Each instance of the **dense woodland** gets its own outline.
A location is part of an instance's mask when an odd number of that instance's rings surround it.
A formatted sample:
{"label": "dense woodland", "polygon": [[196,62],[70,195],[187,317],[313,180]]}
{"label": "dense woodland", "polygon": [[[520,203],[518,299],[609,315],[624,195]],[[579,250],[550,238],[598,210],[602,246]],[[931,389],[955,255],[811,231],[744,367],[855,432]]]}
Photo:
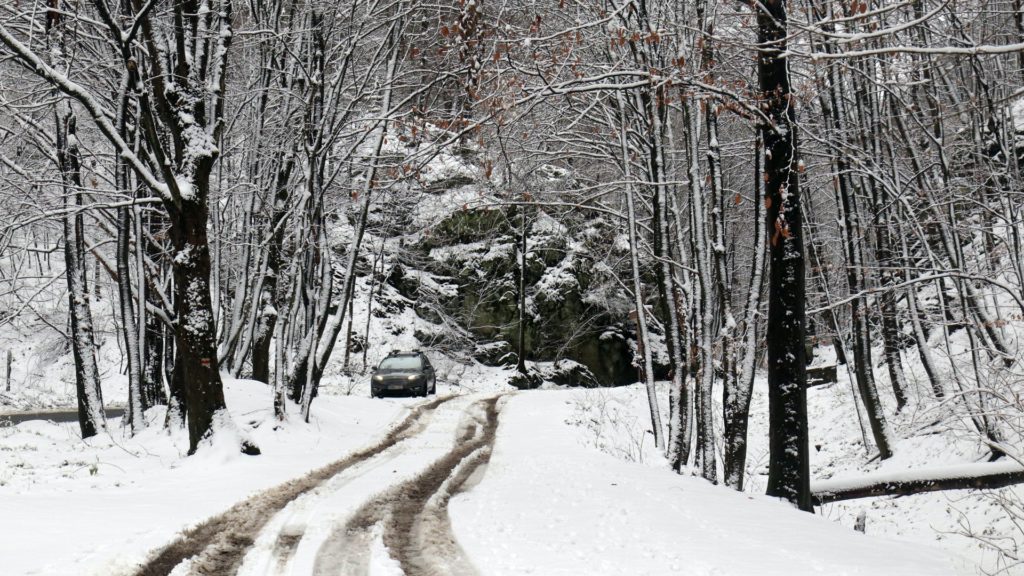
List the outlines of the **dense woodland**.
{"label": "dense woodland", "polygon": [[[15,0],[0,7],[0,324],[37,323],[64,336],[74,359],[82,436],[105,429],[96,349],[98,314],[112,314],[129,389],[128,423],[137,433],[150,406],[167,404],[166,427],[187,427],[193,451],[228,421],[220,373],[266,381],[281,419],[289,396],[307,420],[325,373],[366,372],[366,319],[352,314],[357,293],[381,308],[408,305],[437,329],[417,335],[422,345],[455,358],[516,366],[513,383],[524,389],[540,384],[536,361],[573,360],[571,383],[647,383],[652,433],[674,469],[743,489],[751,391],[757,374],[766,370],[770,397],[771,460],[767,491],[810,511],[805,371],[816,349],[830,347],[855,384],[857,413],[873,458],[892,458],[897,440],[887,422],[908,404],[929,409],[935,426],[974,439],[996,460],[1022,462],[1022,360],[1013,326],[1024,318],[1024,7],[1021,0],[569,0],[333,1],[311,0]],[[956,335],[968,338],[967,362],[951,360]],[[655,380],[671,381],[670,405],[658,405]],[[908,358],[925,367],[926,382],[905,376]],[[384,285],[402,293],[405,305],[386,299]],[[447,210],[429,209],[441,198],[458,198]],[[37,310],[50,306],[63,311],[56,321]]]}

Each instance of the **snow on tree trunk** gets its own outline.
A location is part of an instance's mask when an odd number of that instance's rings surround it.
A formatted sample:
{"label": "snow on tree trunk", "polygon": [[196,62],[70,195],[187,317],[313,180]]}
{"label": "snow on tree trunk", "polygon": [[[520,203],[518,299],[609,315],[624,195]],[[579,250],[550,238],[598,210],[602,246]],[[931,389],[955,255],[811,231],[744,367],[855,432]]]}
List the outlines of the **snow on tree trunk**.
{"label": "snow on tree trunk", "polygon": [[689,159],[691,241],[695,254],[697,289],[693,304],[695,319],[695,328],[692,334],[696,358],[690,360],[695,366],[694,424],[696,433],[696,463],[707,480],[715,481],[717,476],[712,398],[714,375],[713,352],[714,326],[713,283],[714,277],[712,257],[708,250],[714,248],[707,222],[708,204],[699,167],[699,156],[700,126],[697,100],[691,99],[683,109],[684,124],[687,128],[687,148]]}
{"label": "snow on tree trunk", "polygon": [[[175,211],[171,212],[170,236],[174,247],[173,267],[177,316],[175,377],[184,383],[184,403],[190,442],[190,453],[195,452],[200,441],[211,435],[218,413],[227,410],[217,360],[216,331],[210,292],[210,273],[211,263],[207,232],[208,214],[204,196],[197,195],[192,201],[182,201]],[[201,181],[196,189],[203,189]]]}
{"label": "snow on tree trunk", "polygon": [[[627,216],[627,233],[629,240],[630,259],[632,278],[633,299],[636,311],[638,349],[642,354],[644,382],[647,394],[652,430],[657,448],[663,448],[664,444],[662,425],[653,372],[653,362],[647,325],[646,310],[644,302],[639,261],[639,251],[633,185],[631,173],[631,163],[627,139],[626,126],[623,118],[619,135],[624,182]],[[620,90],[616,93],[618,110],[625,110],[625,103]]]}
{"label": "snow on tree trunk", "polygon": [[[124,205],[118,209],[117,222],[117,240],[115,257],[119,300],[119,310],[121,322],[120,330],[125,346],[128,371],[128,404],[126,416],[133,435],[145,428],[144,406],[142,394],[142,350],[139,337],[145,333],[140,331],[133,301],[133,291],[130,270],[130,242],[132,225],[129,207]],[[129,90],[132,85],[130,75],[126,72],[123,79],[118,99],[117,122],[118,133],[125,141],[129,140],[127,130],[129,99]],[[123,159],[117,157],[115,167],[115,181],[122,193],[134,196],[128,167]],[[145,294],[140,292],[139,305],[140,311],[145,309]],[[140,276],[144,274],[144,269],[140,267],[138,271]]]}
{"label": "snow on tree trunk", "polygon": [[737,358],[723,390],[724,430],[723,467],[725,485],[738,490],[743,489],[746,462],[748,421],[757,357],[757,341],[765,262],[766,238],[763,226],[764,222],[761,159],[762,155],[761,138],[759,134],[755,137],[753,183],[753,205],[754,209],[753,240],[754,245],[747,299],[740,328],[740,345],[736,352]]}
{"label": "snow on tree trunk", "polygon": [[769,408],[769,473],[767,494],[784,498],[806,511],[813,511],[809,486],[809,461],[807,423],[805,330],[805,287],[802,221],[800,207],[795,100],[791,95],[788,62],[781,55],[786,49],[787,17],[785,0],[764,3],[757,12],[758,36],[761,47],[758,57],[759,85],[764,108],[771,121],[761,126],[765,150],[765,200],[767,207],[767,230],[770,240],[769,308],[767,325]]}
{"label": "snow on tree trunk", "polygon": [[288,213],[289,190],[288,186],[291,173],[294,167],[294,157],[290,155],[283,162],[277,174],[271,221],[271,234],[266,250],[266,271],[259,296],[259,317],[252,343],[252,378],[267,383],[271,383],[269,370],[271,341],[275,333],[279,311],[285,303],[281,297],[278,279],[282,272],[282,262],[281,253],[285,232],[284,222]]}
{"label": "snow on tree trunk", "polygon": [[[688,328],[692,318],[687,317],[684,311],[693,310],[688,270],[682,269],[673,275],[672,292],[677,308],[677,322],[679,333],[680,352],[683,362],[679,369],[681,373],[678,387],[673,389],[670,396],[671,410],[669,458],[673,469],[679,470],[686,465],[690,457],[693,422],[693,385],[687,385],[687,380],[693,360],[691,356],[693,331]],[[674,240],[680,262],[685,268],[689,267],[692,244],[686,234],[686,222],[681,205],[682,199],[679,194],[672,194],[670,198],[675,231]],[[673,125],[669,122],[668,129],[669,150],[675,150]],[[686,99],[681,92],[680,97]]]}
{"label": "snow on tree trunk", "polygon": [[[67,214],[62,218],[64,238],[65,273],[68,288],[69,310],[71,334],[71,346],[74,360],[78,417],[82,438],[88,438],[107,428],[103,408],[89,293],[86,279],[83,220],[79,210],[73,215]],[[61,170],[64,202],[67,206],[73,194],[76,207],[82,204],[82,188],[81,169],[75,117],[70,112],[64,117],[55,109],[57,154]]]}
{"label": "snow on tree trunk", "polygon": [[[118,210],[118,224],[116,258],[116,264],[118,275],[119,306],[122,338],[125,344],[128,373],[128,388],[129,394],[127,416],[132,434],[135,434],[145,428],[144,407],[142,395],[142,359],[138,336],[137,320],[134,309],[129,262],[130,253],[129,249],[130,221],[128,207],[123,207]],[[121,178],[122,183],[128,178]]]}

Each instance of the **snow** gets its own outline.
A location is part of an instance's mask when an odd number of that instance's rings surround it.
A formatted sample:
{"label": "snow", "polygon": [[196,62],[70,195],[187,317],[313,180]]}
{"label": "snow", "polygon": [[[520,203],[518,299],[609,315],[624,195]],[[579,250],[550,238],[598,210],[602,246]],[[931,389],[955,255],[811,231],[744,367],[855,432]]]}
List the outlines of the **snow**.
{"label": "snow", "polygon": [[[573,417],[575,403],[582,391],[536,391],[511,397],[502,410],[499,436],[482,482],[467,493],[454,498],[450,505],[454,532],[473,563],[487,575],[529,574],[558,575],[685,574],[689,576],[840,574],[844,575],[933,576],[974,574],[965,561],[935,548],[863,535],[770,498],[735,492],[696,478],[677,475],[660,466],[656,457],[650,466],[624,461],[587,446],[587,430],[567,424]],[[628,389],[607,394],[630,394]]]}
{"label": "snow", "polygon": [[1014,128],[1019,131],[1024,131],[1024,98],[1019,98],[1010,106],[1010,111]]}
{"label": "snow", "polygon": [[534,234],[558,237],[564,237],[568,236],[568,228],[564,225],[560,223],[542,210],[538,210],[534,219],[531,225],[531,230]]}
{"label": "snow", "polygon": [[573,269],[575,262],[572,257],[566,257],[555,266],[545,269],[543,275],[536,284],[536,290],[537,296],[541,296],[548,301],[561,301],[566,292],[579,289],[579,283]]}
{"label": "snow", "polygon": [[112,435],[103,435],[83,442],[78,436],[76,424],[58,424],[34,421],[0,429],[0,499],[3,503],[4,522],[0,524],[0,557],[4,558],[3,575],[75,574],[112,576],[129,573],[148,551],[170,541],[176,533],[226,508],[250,494],[298,476],[341,457],[381,436],[392,422],[401,415],[408,400],[383,401],[360,397],[321,396],[314,404],[311,424],[301,423],[296,405],[290,406],[291,420],[275,431],[269,389],[262,383],[225,378],[225,392],[235,425],[257,442],[263,454],[255,457],[241,455],[233,438],[225,438],[187,458],[188,440],[183,430],[168,436],[161,426],[163,411],[158,408],[146,413],[151,426],[134,438],[121,438],[118,420],[111,421]]}
{"label": "snow", "polygon": [[[838,383],[808,389],[809,434],[812,484],[814,490],[835,489],[886,479],[909,479],[937,475],[955,476],[969,471],[1014,469],[1015,462],[986,463],[987,450],[978,444],[972,432],[964,429],[965,424],[935,405],[918,354],[912,348],[903,355],[911,402],[897,415],[885,365],[877,365],[874,372],[885,411],[895,437],[893,457],[879,463],[874,446],[865,447],[865,437],[870,441],[870,433],[862,433],[853,396],[852,368],[840,364],[837,371]],[[1000,501],[1017,502],[1024,493],[1024,487],[1012,486],[995,490],[962,490],[927,493],[910,496],[866,498],[832,503],[817,508],[820,515],[851,529],[860,514],[865,514],[868,534],[895,540],[905,540],[934,545],[966,558],[977,567],[974,572],[994,573],[1002,567],[1000,558],[985,541],[1012,549],[1019,546],[1023,536],[1013,522],[1011,511],[1002,507]],[[768,458],[767,429],[767,383],[763,374],[756,379],[751,409],[746,491],[764,493]],[[970,361],[966,335],[961,330],[950,337],[956,362]],[[834,349],[818,346],[814,353],[814,365],[836,363]],[[952,379],[945,351],[936,346],[932,351],[941,362],[940,378],[949,383]],[[1022,573],[1020,566],[1001,573],[1013,575]],[[874,354],[879,363],[883,353],[877,347]],[[1009,444],[1019,445],[1015,438]]]}
{"label": "snow", "polygon": [[[301,533],[303,537],[282,572],[294,574],[341,573],[324,568],[335,564],[344,565],[343,557],[349,550],[337,548],[323,553],[324,545],[337,540],[339,528],[344,529],[345,524],[366,502],[397,484],[414,478],[451,449],[458,436],[466,407],[477,397],[467,395],[442,405],[432,416],[423,432],[377,456],[345,470],[316,489],[294,500],[270,521],[246,556],[238,572],[239,576],[252,576],[278,573],[266,569],[275,565],[275,542],[281,533]],[[370,574],[402,574],[382,542],[378,524],[370,535],[369,549],[354,550],[352,554],[369,554]]]}
{"label": "snow", "polygon": [[838,478],[812,483],[812,492],[837,492],[879,484],[936,480],[969,478],[984,475],[1019,473],[1024,472],[1024,466],[1014,461],[1000,461],[994,462],[927,467],[914,469]]}
{"label": "snow", "polygon": [[191,201],[195,196],[194,189],[191,181],[186,175],[175,175],[175,183],[181,198],[187,201]]}
{"label": "snow", "polygon": [[450,215],[464,209],[486,209],[486,206],[494,204],[495,200],[488,196],[482,196],[478,186],[462,186],[451,189],[439,194],[425,194],[420,198],[413,209],[413,223],[416,228],[425,229],[442,221]]}
{"label": "snow", "polygon": [[515,248],[513,244],[478,241],[459,245],[438,247],[430,250],[430,257],[439,261],[458,261],[465,262],[475,265],[496,260],[502,260],[507,258]]}
{"label": "snow", "polygon": [[[8,350],[12,355],[10,391],[0,389],[0,411],[33,410],[76,406],[74,364],[69,344],[64,336],[37,323],[12,322],[3,326],[0,332],[0,361],[6,362],[5,355]],[[127,400],[127,378],[120,373],[122,352],[111,319],[116,317],[116,301],[111,298],[94,298],[90,299],[97,346],[97,362],[101,377],[102,396],[107,407],[124,405]],[[67,286],[62,282],[52,284],[36,296],[45,304],[37,309],[37,315],[52,326],[63,326],[67,321],[66,309],[46,310],[50,302],[56,307],[66,302],[66,293],[60,291]]]}
{"label": "snow", "polygon": [[[502,400],[497,440],[483,474],[449,502],[452,528],[460,547],[482,576],[586,574],[786,575],[821,574],[908,576],[965,576],[976,572],[969,560],[931,546],[871,534],[876,517],[868,516],[868,536],[825,517],[803,513],[780,501],[755,494],[741,493],[667,470],[651,439],[643,385],[610,389],[554,389],[512,394]],[[184,432],[169,435],[156,424],[133,439],[104,435],[82,444],[73,425],[32,422],[0,429],[0,488],[6,522],[0,526],[0,554],[5,559],[4,574],[74,574],[114,576],[130,573],[147,552],[169,541],[177,532],[221,511],[250,494],[298,476],[373,442],[416,400],[321,395],[313,405],[313,422],[307,425],[294,418],[274,431],[267,386],[253,381],[225,379],[226,391],[234,425],[259,445],[264,455],[247,458],[236,451],[238,438],[227,436],[187,458]],[[303,536],[290,561],[290,573],[303,573],[321,558],[320,548],[367,499],[413,477],[453,446],[468,406],[483,394],[471,393],[442,406],[421,434],[337,475],[322,486],[290,503],[268,523],[243,563],[240,575],[273,573],[277,534]],[[370,575],[398,575],[401,569],[374,528],[365,552]],[[475,377],[484,390],[507,390],[502,370],[477,366],[459,388],[439,381],[439,394],[468,391]],[[158,425],[163,411],[155,408],[147,416]],[[435,358],[439,371],[450,368],[444,359]],[[756,442],[751,453],[755,467],[759,458]]]}

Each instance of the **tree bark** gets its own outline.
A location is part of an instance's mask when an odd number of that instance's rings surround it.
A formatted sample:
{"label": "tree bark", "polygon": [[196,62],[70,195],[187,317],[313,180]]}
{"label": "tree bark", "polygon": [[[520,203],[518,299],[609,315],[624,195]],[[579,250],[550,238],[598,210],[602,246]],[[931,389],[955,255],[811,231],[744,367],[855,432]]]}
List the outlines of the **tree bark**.
{"label": "tree bark", "polygon": [[[170,235],[174,249],[173,268],[177,317],[175,378],[184,384],[184,398],[190,442],[189,453],[194,453],[200,442],[212,434],[219,418],[226,417],[226,407],[217,359],[216,333],[210,288],[211,261],[207,233],[208,212],[204,190],[196,194],[192,201],[183,201],[172,211]],[[245,453],[258,453],[258,449],[248,444],[242,447]],[[199,191],[209,185],[200,179],[193,184]]]}
{"label": "tree bark", "polygon": [[[885,478],[885,474],[867,475],[859,482],[840,488],[815,487],[813,495],[816,504],[822,504],[853,499],[886,496],[904,496],[938,491],[974,489],[994,489],[1024,483],[1024,469],[1012,469],[1008,466],[990,467],[983,464],[959,466],[955,475],[950,475],[944,470],[924,470],[901,473],[899,478]],[[977,468],[976,473],[967,473],[972,466]]]}
{"label": "tree bark", "polygon": [[271,341],[274,335],[279,312],[284,303],[280,293],[278,279],[281,273],[282,261],[281,254],[285,231],[284,222],[288,212],[289,191],[288,186],[294,165],[294,157],[290,155],[283,162],[278,171],[275,186],[275,191],[270,227],[270,239],[267,246],[267,262],[260,295],[260,307],[259,318],[252,344],[252,376],[254,380],[271,383],[269,370],[270,350]]}
{"label": "tree bark", "polygon": [[[83,438],[88,438],[106,429],[106,421],[103,409],[90,302],[84,258],[83,216],[79,210],[74,216],[67,214],[62,218],[64,237],[65,275],[68,287],[71,345],[75,367],[76,391],[80,429]],[[81,170],[75,117],[70,114],[62,118],[59,111],[55,110],[57,155],[61,171],[64,202],[66,206],[73,194],[76,206],[82,206],[82,190]]]}
{"label": "tree bark", "polygon": [[754,244],[747,298],[741,325],[741,343],[733,369],[723,391],[724,448],[723,453],[724,481],[726,485],[737,490],[743,489],[747,448],[747,435],[750,404],[753,386],[757,353],[757,339],[764,274],[766,239],[763,227],[764,219],[761,184],[763,176],[761,167],[762,151],[760,133],[755,138],[754,152],[753,195],[754,216],[753,229]]}
{"label": "tree bark", "polygon": [[769,473],[767,494],[787,499],[802,510],[813,511],[809,482],[809,461],[807,422],[805,341],[805,287],[803,242],[797,160],[796,99],[792,97],[787,62],[781,55],[786,50],[787,16],[785,0],[767,0],[757,13],[759,42],[758,71],[761,96],[771,123],[762,125],[762,136],[765,148],[767,231],[770,236],[769,308],[767,325],[769,406]]}

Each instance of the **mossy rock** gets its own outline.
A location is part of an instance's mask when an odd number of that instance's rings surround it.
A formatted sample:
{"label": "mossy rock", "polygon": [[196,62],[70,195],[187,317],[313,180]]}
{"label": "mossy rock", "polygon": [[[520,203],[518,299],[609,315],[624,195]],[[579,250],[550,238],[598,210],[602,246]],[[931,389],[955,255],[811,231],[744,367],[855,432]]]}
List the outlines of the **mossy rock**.
{"label": "mossy rock", "polygon": [[509,384],[520,390],[529,390],[538,388],[543,383],[543,379],[539,375],[534,372],[529,372],[525,374],[517,371],[509,378]]}
{"label": "mossy rock", "polygon": [[443,246],[452,246],[460,244],[467,244],[494,237],[495,233],[510,235],[512,231],[509,225],[510,220],[505,211],[494,209],[481,209],[476,208],[460,210],[452,213],[431,229],[430,235],[423,240],[422,244],[427,249]]}
{"label": "mossy rock", "polygon": [[562,359],[557,361],[549,368],[544,371],[544,378],[554,384],[573,387],[584,387],[589,388],[598,387],[600,383],[591,370],[584,365],[575,361],[567,359]]}
{"label": "mossy rock", "polygon": [[489,366],[509,366],[514,365],[517,361],[516,355],[512,350],[512,346],[506,341],[499,340],[497,341],[477,345],[472,357],[482,364]]}
{"label": "mossy rock", "polygon": [[385,280],[387,284],[391,285],[403,296],[411,300],[416,301],[421,284],[418,279],[405,273],[404,267],[400,264],[396,264],[391,269]]}
{"label": "mossy rock", "polygon": [[475,183],[473,178],[467,175],[457,175],[452,177],[440,180],[432,183],[428,186],[426,191],[429,193],[435,194],[456,188],[470,185]]}

